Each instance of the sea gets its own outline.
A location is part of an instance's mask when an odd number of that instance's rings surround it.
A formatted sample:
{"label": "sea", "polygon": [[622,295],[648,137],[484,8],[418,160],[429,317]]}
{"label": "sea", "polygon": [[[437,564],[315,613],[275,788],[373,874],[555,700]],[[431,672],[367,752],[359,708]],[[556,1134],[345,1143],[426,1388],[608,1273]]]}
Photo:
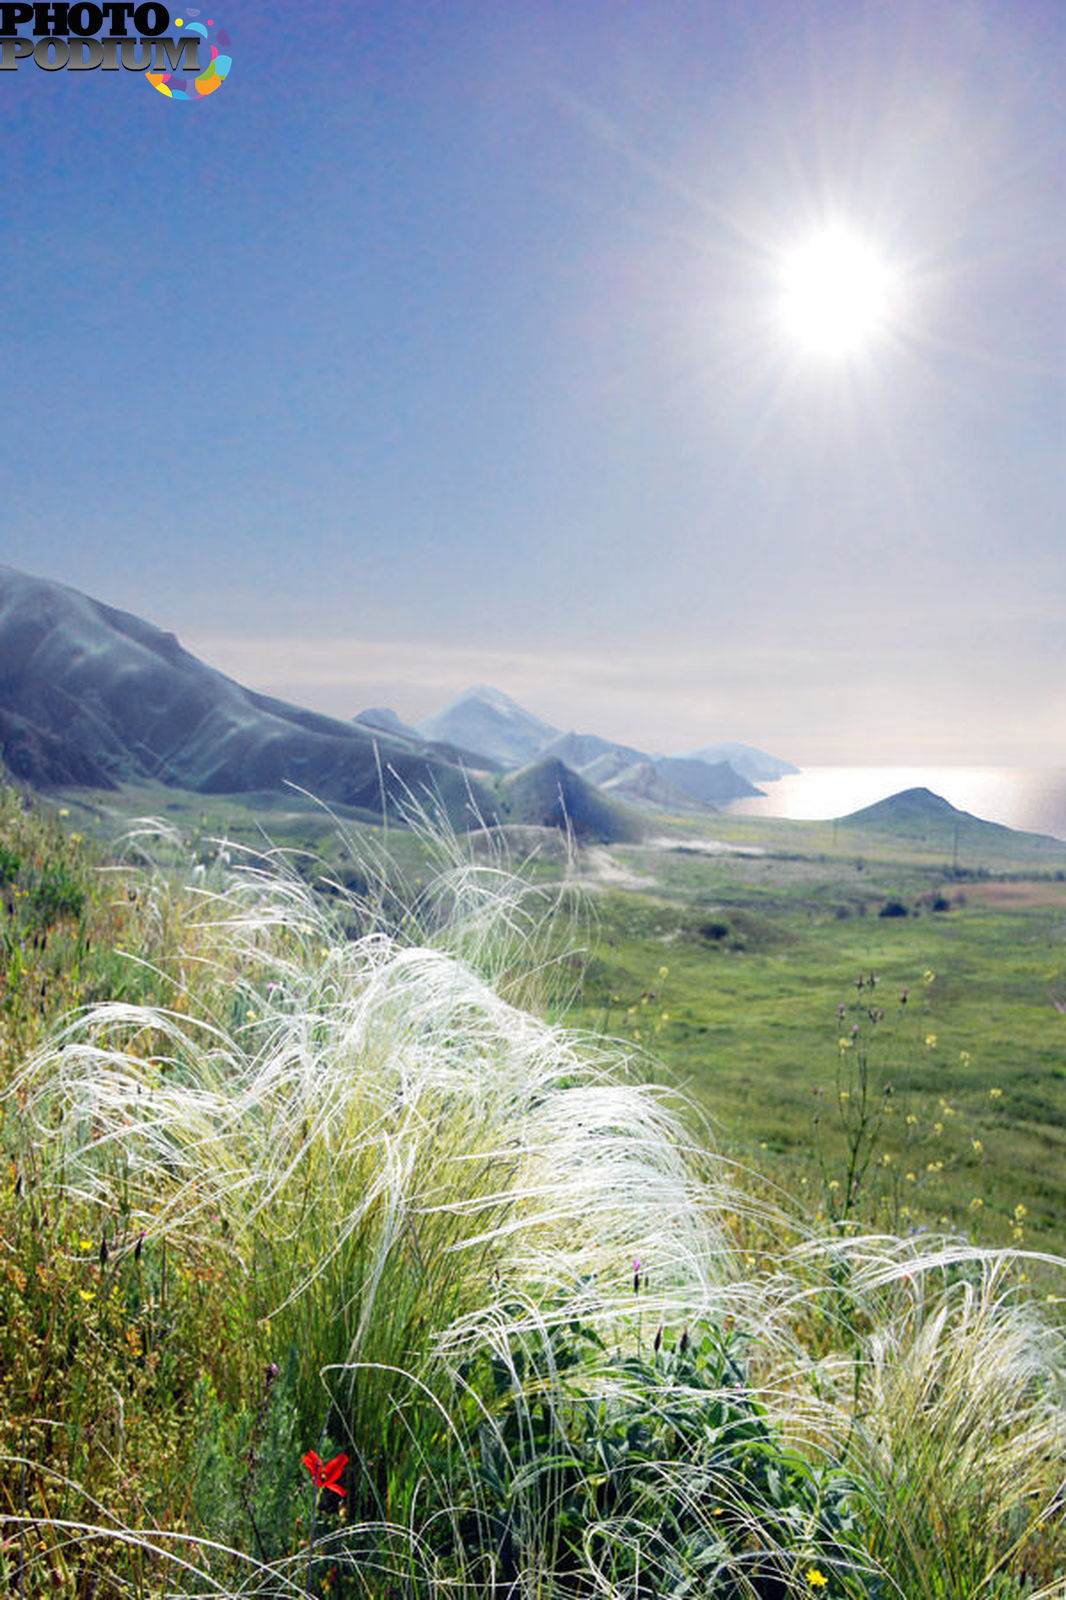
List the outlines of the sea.
{"label": "sea", "polygon": [[1047,835],[1066,841],[1066,767],[1044,768],[987,767],[824,767],[811,767],[773,782],[759,782],[765,796],[734,802],[728,809],[731,814],[816,820],[841,817],[908,788],[925,787],[957,807],[981,818],[1020,830]]}

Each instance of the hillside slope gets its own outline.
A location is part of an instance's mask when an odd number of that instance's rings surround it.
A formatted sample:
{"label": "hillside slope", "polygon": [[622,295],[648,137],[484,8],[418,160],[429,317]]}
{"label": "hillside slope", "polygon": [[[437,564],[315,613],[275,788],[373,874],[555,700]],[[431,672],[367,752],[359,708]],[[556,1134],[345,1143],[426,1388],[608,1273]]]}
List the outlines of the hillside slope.
{"label": "hillside slope", "polygon": [[639,838],[644,830],[642,820],[619,802],[609,798],[555,757],[547,757],[506,776],[500,783],[500,821],[564,829],[583,842],[611,843]]}
{"label": "hillside slope", "polygon": [[987,821],[960,809],[924,786],[897,793],[839,819],[838,826],[874,834],[882,834],[908,843],[940,847],[948,858],[957,855],[960,849],[979,846],[987,854],[1047,856],[1062,859],[1066,854],[1066,843],[1053,837],[1016,830],[1004,825]]}
{"label": "hillside slope", "polygon": [[473,820],[469,801],[485,809],[490,797],[457,766],[416,750],[408,741],[302,709],[246,689],[183,649],[174,635],[62,585],[0,566],[0,755],[13,775],[36,785],[77,784],[103,786],[147,780],[205,793],[271,790],[293,782],[319,798],[379,813],[383,788],[391,810],[411,794],[422,801],[434,796],[456,824]]}

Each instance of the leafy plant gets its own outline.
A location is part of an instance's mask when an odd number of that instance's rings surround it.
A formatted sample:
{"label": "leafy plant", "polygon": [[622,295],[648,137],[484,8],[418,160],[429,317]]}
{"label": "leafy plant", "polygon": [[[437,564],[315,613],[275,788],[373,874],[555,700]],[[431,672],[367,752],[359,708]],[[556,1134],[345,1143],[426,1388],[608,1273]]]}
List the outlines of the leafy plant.
{"label": "leafy plant", "polygon": [[841,1595],[870,1596],[882,1593],[864,1555],[847,1478],[786,1445],[751,1384],[737,1339],[711,1326],[667,1340],[660,1328],[649,1354],[608,1353],[596,1328],[576,1319],[544,1328],[539,1341],[524,1339],[475,1363],[469,1375],[476,1391],[490,1393],[484,1414],[476,1418],[476,1497],[459,1524],[465,1577],[519,1585],[535,1570],[551,1582],[554,1594],[580,1596],[607,1592],[636,1597],[680,1597],[694,1592],[727,1600],[775,1600],[807,1590],[806,1573],[817,1572]]}

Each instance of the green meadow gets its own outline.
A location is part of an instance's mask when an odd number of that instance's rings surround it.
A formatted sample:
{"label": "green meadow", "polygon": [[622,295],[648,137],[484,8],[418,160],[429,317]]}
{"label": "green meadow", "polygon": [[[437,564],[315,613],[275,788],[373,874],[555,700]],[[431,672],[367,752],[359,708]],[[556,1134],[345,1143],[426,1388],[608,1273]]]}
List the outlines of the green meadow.
{"label": "green meadow", "polygon": [[1066,1244],[1066,887],[1061,869],[1010,858],[953,867],[904,848],[893,858],[883,839],[834,853],[831,830],[796,824],[777,828],[764,856],[701,856],[696,850],[616,848],[611,854],[640,886],[596,891],[588,961],[575,1011],[583,1023],[618,1033],[640,1046],[708,1114],[719,1143],[828,1203],[827,1183],[840,1178],[856,1115],[860,1055],[878,1115],[876,1149],[865,1177],[863,1201],[871,1223],[952,1226],[997,1244],[1024,1236],[1060,1252]]}
{"label": "green meadow", "polygon": [[994,832],[940,832],[910,815],[860,828],[728,820],[668,825],[644,843],[576,848],[540,829],[458,838],[424,824],[403,831],[294,804],[204,800],[160,790],[42,804],[0,790],[3,980],[0,995],[0,1581],[6,1594],[89,1600],[210,1595],[657,1600],[1056,1600],[1066,1579],[1066,1360],[1062,1348],[1066,851]]}

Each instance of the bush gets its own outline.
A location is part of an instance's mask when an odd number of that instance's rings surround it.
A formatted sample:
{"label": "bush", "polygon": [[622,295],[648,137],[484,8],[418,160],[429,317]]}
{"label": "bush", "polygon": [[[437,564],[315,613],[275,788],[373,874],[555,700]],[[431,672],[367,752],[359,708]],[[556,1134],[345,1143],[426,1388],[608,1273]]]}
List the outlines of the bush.
{"label": "bush", "polygon": [[838,1594],[870,1595],[847,1479],[787,1447],[749,1384],[737,1340],[712,1326],[665,1341],[660,1328],[648,1353],[608,1354],[597,1331],[575,1319],[478,1360],[491,1377],[491,1399],[477,1420],[476,1499],[458,1524],[464,1575],[487,1584],[490,1573],[511,1586],[535,1569],[561,1594],[591,1593],[594,1572],[606,1592],[638,1597],[682,1596],[694,1590],[732,1600],[771,1600],[807,1588],[806,1573],[831,1574]]}

